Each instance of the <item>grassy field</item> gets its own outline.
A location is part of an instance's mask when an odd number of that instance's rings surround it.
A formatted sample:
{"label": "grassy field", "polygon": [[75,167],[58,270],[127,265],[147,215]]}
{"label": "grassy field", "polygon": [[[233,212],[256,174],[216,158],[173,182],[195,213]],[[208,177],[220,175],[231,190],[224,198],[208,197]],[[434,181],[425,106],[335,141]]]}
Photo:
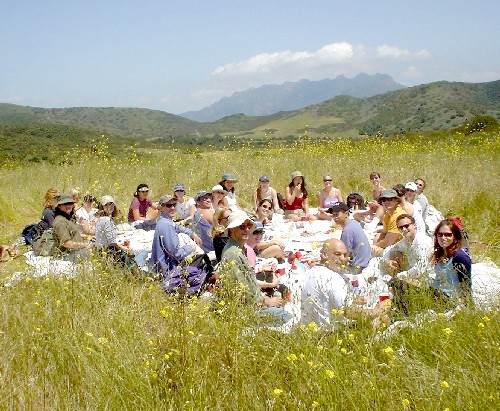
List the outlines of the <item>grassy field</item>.
{"label": "grassy field", "polygon": [[[378,339],[379,332],[364,324],[327,335],[311,325],[283,335],[269,330],[247,331],[255,316],[230,301],[182,300],[164,295],[156,282],[137,280],[95,258],[93,271],[85,265],[74,279],[34,279],[28,275],[15,286],[0,289],[1,306],[0,339],[0,409],[145,409],[200,410],[233,409],[412,410],[487,410],[500,408],[499,378],[500,334],[498,310],[465,309],[452,318],[441,316],[415,329],[407,329],[390,338]],[[475,133],[466,137],[457,133],[438,133],[434,135],[354,140],[340,139],[328,143],[306,142],[280,146],[271,143],[257,149],[250,145],[236,148],[188,150],[129,151],[117,156],[103,145],[96,151],[72,151],[62,164],[6,162],[0,170],[0,242],[5,245],[17,239],[23,226],[40,218],[42,196],[50,186],[64,191],[74,187],[97,196],[112,194],[120,208],[126,212],[137,184],[147,182],[155,199],[170,192],[175,182],[183,182],[191,195],[215,185],[224,171],[234,172],[239,179],[236,192],[242,206],[248,206],[259,175],[269,174],[272,186],[282,193],[295,169],[303,171],[310,194],[322,187],[321,177],[328,172],[345,195],[358,191],[366,197],[370,189],[368,176],[374,169],[381,173],[385,187],[422,177],[428,182],[427,197],[445,215],[461,216],[471,236],[473,262],[488,259],[500,263],[500,246],[498,208],[500,142],[498,134]],[[22,258],[0,264],[0,281],[8,281],[14,272],[28,270]]]}

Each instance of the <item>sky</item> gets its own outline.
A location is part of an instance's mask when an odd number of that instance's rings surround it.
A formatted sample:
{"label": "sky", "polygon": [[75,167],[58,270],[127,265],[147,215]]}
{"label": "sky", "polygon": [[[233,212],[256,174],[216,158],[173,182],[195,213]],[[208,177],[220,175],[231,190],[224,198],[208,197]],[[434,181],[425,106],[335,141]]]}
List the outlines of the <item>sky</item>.
{"label": "sky", "polygon": [[303,79],[318,80],[344,75],[350,79],[361,72],[369,74],[382,73],[407,86],[439,81],[486,82],[500,79],[500,1],[496,0],[433,0],[407,1],[265,0],[149,0],[136,1],[124,0],[47,0],[3,0],[0,5],[0,102],[36,107],[143,107],[177,114],[191,110],[198,110],[236,92],[267,84],[276,84]]}

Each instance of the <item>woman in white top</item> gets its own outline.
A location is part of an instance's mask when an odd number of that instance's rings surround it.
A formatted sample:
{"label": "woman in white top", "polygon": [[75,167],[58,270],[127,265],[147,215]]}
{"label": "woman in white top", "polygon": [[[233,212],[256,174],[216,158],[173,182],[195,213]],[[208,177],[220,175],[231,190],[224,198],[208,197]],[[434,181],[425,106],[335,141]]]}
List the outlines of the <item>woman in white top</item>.
{"label": "woman in white top", "polygon": [[95,236],[95,225],[97,221],[96,214],[97,210],[94,206],[96,199],[93,195],[89,194],[84,196],[83,205],[76,210],[76,222],[80,225],[82,233],[88,235]]}
{"label": "woman in white top", "polygon": [[227,194],[225,198],[229,207],[233,212],[239,209],[237,203],[237,199],[235,193],[235,185],[238,181],[233,173],[224,173],[221,178],[221,180],[219,183],[226,192],[227,190]]}
{"label": "woman in white top", "polygon": [[253,194],[253,198],[254,210],[257,210],[260,202],[265,199],[269,199],[271,201],[274,213],[281,211],[278,200],[276,190],[270,186],[269,177],[264,175],[259,178],[259,184],[257,188]]}
{"label": "woman in white top", "polygon": [[177,199],[176,208],[179,222],[185,223],[193,219],[194,215],[196,211],[196,207],[194,199],[185,195],[185,188],[183,184],[176,184],[173,189],[175,198]]}
{"label": "woman in white top", "polygon": [[99,209],[97,213],[98,219],[96,225],[96,247],[99,249],[107,252],[107,256],[114,262],[122,266],[131,266],[135,264],[133,259],[134,253],[129,246],[117,243],[117,228],[115,222],[120,213],[115,204],[113,197],[109,195],[104,195],[99,203]]}

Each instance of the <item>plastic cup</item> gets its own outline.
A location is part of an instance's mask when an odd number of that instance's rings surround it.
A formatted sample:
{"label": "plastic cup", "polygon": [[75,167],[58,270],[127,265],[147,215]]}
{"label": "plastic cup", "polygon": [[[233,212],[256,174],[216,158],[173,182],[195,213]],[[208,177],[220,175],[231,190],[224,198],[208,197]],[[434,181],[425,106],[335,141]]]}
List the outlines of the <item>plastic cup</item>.
{"label": "plastic cup", "polygon": [[308,221],[308,217],[306,216],[301,216],[300,221],[304,222],[307,221]]}
{"label": "plastic cup", "polygon": [[302,257],[302,253],[299,251],[298,250],[295,254],[295,256],[298,260],[299,259]]}
{"label": "plastic cup", "polygon": [[390,293],[386,292],[388,293],[380,293],[379,296],[379,301],[382,302],[390,299]]}
{"label": "plastic cup", "polygon": [[130,240],[125,240],[123,244],[125,247],[129,247],[130,245]]}
{"label": "plastic cup", "polygon": [[359,282],[357,278],[353,278],[351,281],[352,288],[353,287],[359,287]]}
{"label": "plastic cup", "polygon": [[278,268],[277,273],[280,277],[281,276],[285,275],[285,268]]}

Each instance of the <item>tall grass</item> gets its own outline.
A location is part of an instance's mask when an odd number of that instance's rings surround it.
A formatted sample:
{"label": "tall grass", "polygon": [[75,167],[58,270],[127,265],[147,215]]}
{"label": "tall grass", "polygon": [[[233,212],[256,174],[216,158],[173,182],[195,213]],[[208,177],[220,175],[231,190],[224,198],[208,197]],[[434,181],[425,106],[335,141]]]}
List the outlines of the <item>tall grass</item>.
{"label": "tall grass", "polygon": [[[383,339],[365,323],[333,333],[320,333],[312,323],[287,334],[250,327],[255,320],[253,312],[234,305],[232,301],[186,300],[165,295],[154,281],[137,281],[124,272],[104,264],[94,255],[92,269],[85,265],[74,278],[35,279],[29,275],[14,286],[1,289],[0,352],[0,408],[5,409],[227,409],[428,410],[497,409],[500,404],[499,381],[499,310],[484,312],[469,307],[450,319],[440,314],[434,320]],[[175,182],[183,182],[191,193],[214,186],[224,171],[232,171],[238,176],[237,193],[241,205],[248,206],[259,175],[269,174],[272,186],[282,192],[295,168],[303,171],[311,194],[321,188],[321,175],[331,173],[335,184],[343,193],[360,192],[366,196],[370,189],[368,175],[373,169],[380,172],[386,187],[422,176],[428,183],[427,198],[441,211],[463,217],[474,243],[473,257],[476,261],[488,257],[498,262],[499,248],[497,207],[499,146],[498,135],[478,134],[464,141],[452,135],[427,141],[423,136],[396,139],[338,140],[327,143],[299,143],[286,147],[269,147],[256,150],[250,146],[216,151],[182,152],[177,150],[128,153],[122,159],[106,156],[105,146],[99,154],[68,153],[71,164],[52,166],[45,164],[6,166],[0,170],[0,217],[2,244],[16,239],[24,225],[39,218],[43,193],[52,185],[63,191],[75,186],[94,195],[112,194],[125,212],[138,183],[147,182],[155,199],[171,190]],[[0,278],[5,281],[16,271],[27,271],[22,259],[0,265]]]}

